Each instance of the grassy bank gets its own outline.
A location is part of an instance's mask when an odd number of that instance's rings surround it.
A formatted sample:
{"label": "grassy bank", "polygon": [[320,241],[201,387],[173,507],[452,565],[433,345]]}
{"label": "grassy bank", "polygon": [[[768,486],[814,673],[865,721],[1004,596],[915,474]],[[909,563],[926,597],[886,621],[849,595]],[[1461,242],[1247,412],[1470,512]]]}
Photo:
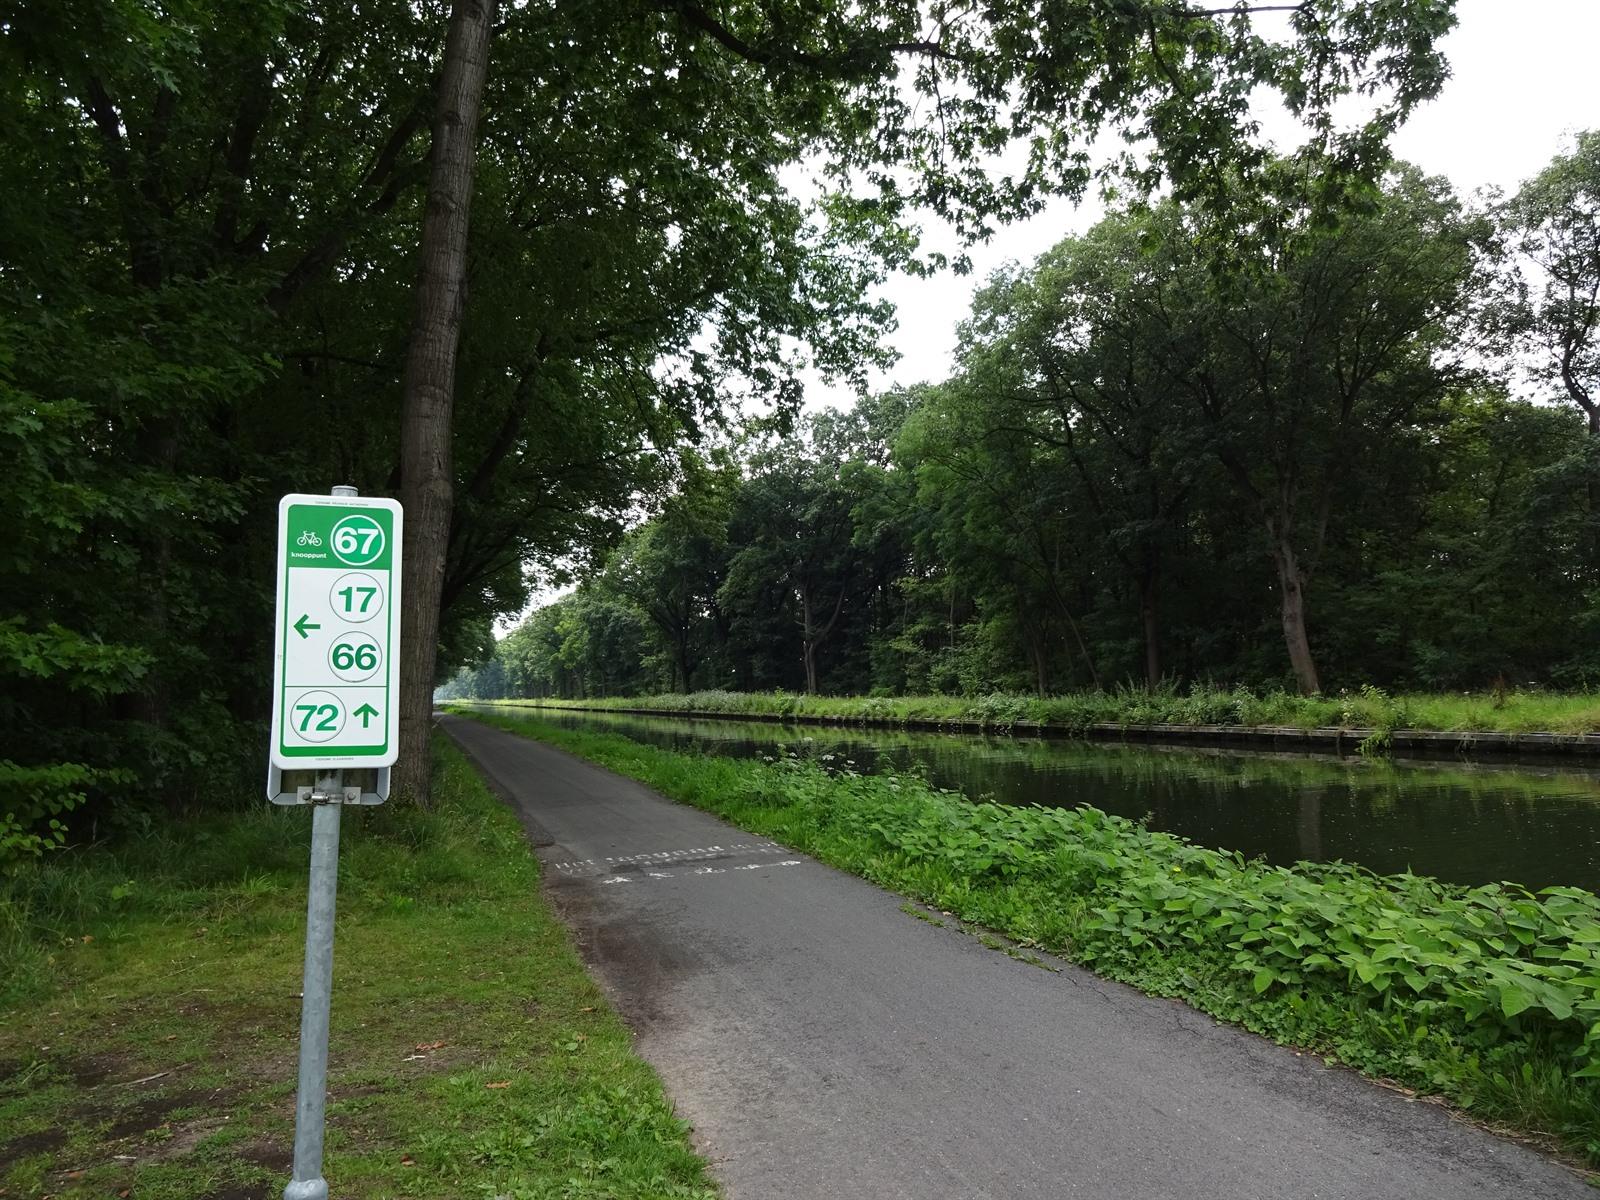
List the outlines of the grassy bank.
{"label": "grassy bank", "polygon": [[1553,1138],[1600,1165],[1600,898],[1575,888],[1550,889],[1537,897],[1512,887],[1457,888],[1415,876],[1380,877],[1352,866],[1303,864],[1290,871],[1199,847],[1090,808],[1067,811],[976,805],[914,779],[855,775],[796,760],[750,761],[669,752],[616,736],[560,729],[527,714],[478,710],[468,716],[559,745],[679,799],[921,900],[1159,995],[1177,996],[1225,1020],[1450,1100],[1481,1118]]}
{"label": "grassy bank", "polygon": [[531,704],[600,708],[640,708],[677,713],[735,714],[756,717],[815,717],[835,720],[901,723],[916,721],[967,722],[1001,730],[1028,722],[1077,731],[1101,723],[1344,728],[1387,731],[1409,729],[1446,732],[1553,733],[1600,733],[1600,695],[1513,691],[1497,694],[1406,694],[1393,697],[1375,688],[1332,697],[1306,697],[1280,692],[1198,688],[1190,691],[1121,689],[1107,692],[1084,692],[1046,698],[1019,695],[876,697],[840,697],[716,691],[576,701],[540,700]]}
{"label": "grassy bank", "polygon": [[[653,1072],[632,1053],[630,1036],[585,974],[565,933],[538,896],[536,864],[515,821],[453,747],[441,744],[435,813],[385,807],[344,813],[331,1054],[327,1177],[340,1197],[707,1198],[715,1194]],[[0,882],[0,1195],[230,1200],[281,1196],[292,1145],[309,812],[260,806],[162,828],[122,848],[69,851]]]}

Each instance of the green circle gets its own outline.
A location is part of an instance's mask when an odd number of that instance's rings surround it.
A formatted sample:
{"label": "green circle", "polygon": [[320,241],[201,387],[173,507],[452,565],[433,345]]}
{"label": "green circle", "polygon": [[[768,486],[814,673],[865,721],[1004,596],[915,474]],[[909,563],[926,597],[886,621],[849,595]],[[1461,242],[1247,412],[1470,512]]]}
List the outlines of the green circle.
{"label": "green circle", "polygon": [[377,616],[382,610],[385,600],[381,583],[372,575],[360,572],[346,572],[337,577],[329,591],[329,604],[333,614],[343,621],[353,624],[364,623]]}
{"label": "green circle", "polygon": [[325,743],[337,738],[345,725],[346,715],[344,706],[336,694],[320,689],[303,693],[295,699],[286,715],[286,722],[291,732],[302,742]]}
{"label": "green circle", "polygon": [[329,543],[334,554],[340,561],[353,566],[363,566],[375,562],[381,555],[385,546],[385,536],[381,526],[370,516],[358,514],[344,518],[335,524],[330,534]]}
{"label": "green circle", "polygon": [[348,632],[333,640],[328,656],[329,668],[340,680],[351,683],[362,683],[377,673],[382,664],[381,648],[375,639],[363,632]]}

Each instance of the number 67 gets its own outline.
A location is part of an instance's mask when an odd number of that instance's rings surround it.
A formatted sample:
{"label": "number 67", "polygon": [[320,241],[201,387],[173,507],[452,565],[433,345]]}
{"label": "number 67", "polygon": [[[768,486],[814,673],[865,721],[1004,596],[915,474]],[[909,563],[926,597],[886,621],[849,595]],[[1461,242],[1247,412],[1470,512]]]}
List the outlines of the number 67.
{"label": "number 67", "polygon": [[358,555],[364,557],[370,554],[373,543],[380,535],[381,531],[376,526],[362,527],[343,526],[335,533],[334,548],[340,555]]}

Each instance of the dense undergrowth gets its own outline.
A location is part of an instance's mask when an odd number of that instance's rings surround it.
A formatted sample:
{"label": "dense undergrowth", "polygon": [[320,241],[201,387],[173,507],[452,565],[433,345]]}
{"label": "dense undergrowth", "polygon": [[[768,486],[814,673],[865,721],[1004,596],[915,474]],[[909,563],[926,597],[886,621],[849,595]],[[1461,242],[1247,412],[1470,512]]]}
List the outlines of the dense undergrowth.
{"label": "dense undergrowth", "polygon": [[[716,1193],[652,1070],[635,1055],[630,1034],[584,971],[566,932],[539,895],[537,865],[514,815],[495,799],[458,750],[438,744],[433,812],[397,805],[345,812],[341,840],[326,1176],[341,1198],[504,1196],[518,1200],[710,1200]],[[247,809],[214,809],[117,845],[71,849],[0,876],[0,1196],[139,1197],[143,1200],[276,1200],[289,1176],[310,812],[272,808],[259,800]]]}
{"label": "dense undergrowth", "polygon": [[1308,697],[1287,693],[1199,687],[1187,690],[1125,688],[1041,698],[1026,695],[869,697],[809,696],[795,693],[707,691],[640,697],[525,701],[535,705],[649,709],[661,712],[735,714],[757,717],[813,717],[862,722],[961,721],[999,729],[1034,723],[1078,731],[1096,723],[1317,727],[1338,727],[1385,732],[1401,729],[1472,732],[1542,732],[1583,733],[1600,731],[1600,695],[1516,691],[1476,694],[1411,694],[1392,696],[1375,687],[1341,695]]}
{"label": "dense undergrowth", "polygon": [[469,713],[479,720],[554,743],[684,801],[887,886],[1156,994],[1180,997],[1214,1015],[1448,1099],[1481,1117],[1555,1137],[1600,1164],[1600,898],[1576,888],[1550,888],[1536,895],[1507,884],[1464,889],[1414,875],[1380,876],[1349,864],[1300,864],[1289,870],[1211,850],[1088,807],[1063,810],[976,804],[914,778],[860,775],[797,759],[757,762],[670,752],[614,736],[562,729],[504,709]]}

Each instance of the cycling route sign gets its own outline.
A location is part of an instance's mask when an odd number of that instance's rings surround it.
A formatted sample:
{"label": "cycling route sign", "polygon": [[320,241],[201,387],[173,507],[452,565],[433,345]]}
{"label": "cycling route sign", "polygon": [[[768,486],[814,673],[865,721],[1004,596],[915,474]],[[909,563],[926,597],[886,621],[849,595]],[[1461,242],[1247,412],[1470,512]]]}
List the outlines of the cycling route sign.
{"label": "cycling route sign", "polygon": [[397,500],[338,495],[290,494],[280,500],[271,762],[280,769],[386,767],[397,759],[402,510]]}

